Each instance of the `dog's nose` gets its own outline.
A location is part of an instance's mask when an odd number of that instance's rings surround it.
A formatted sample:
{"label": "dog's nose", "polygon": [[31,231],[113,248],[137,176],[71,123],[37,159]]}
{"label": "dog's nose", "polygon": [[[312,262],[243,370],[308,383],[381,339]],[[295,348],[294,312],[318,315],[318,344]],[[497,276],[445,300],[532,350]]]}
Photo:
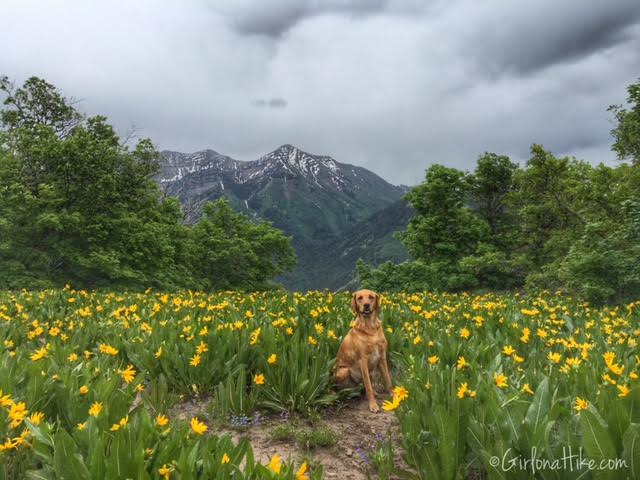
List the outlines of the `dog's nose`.
{"label": "dog's nose", "polygon": [[370,308],[370,304],[368,303],[366,303],[363,305],[365,309],[369,309]]}

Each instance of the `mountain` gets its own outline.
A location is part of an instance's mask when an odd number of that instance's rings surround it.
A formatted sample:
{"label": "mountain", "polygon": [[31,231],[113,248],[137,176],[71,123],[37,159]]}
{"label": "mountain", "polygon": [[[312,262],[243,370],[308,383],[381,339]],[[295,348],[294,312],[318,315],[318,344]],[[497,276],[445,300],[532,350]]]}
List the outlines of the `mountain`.
{"label": "mountain", "polygon": [[[225,197],[235,209],[252,216],[268,220],[293,238],[292,242],[300,260],[295,270],[279,279],[286,287],[296,289],[321,288],[333,288],[345,278],[345,272],[352,272],[356,261],[337,264],[330,268],[315,263],[316,258],[328,256],[332,259],[343,251],[325,250],[329,248],[354,248],[353,244],[345,244],[346,239],[357,239],[372,216],[397,203],[406,191],[406,187],[392,185],[365,168],[338,162],[331,157],[311,154],[286,144],[254,161],[240,161],[211,150],[207,150],[188,154],[163,150],[157,180],[167,195],[178,197],[183,205],[187,222],[196,222],[206,202]],[[372,234],[378,241],[387,235],[386,243],[390,243],[392,251],[402,250],[401,244],[381,229]],[[380,261],[389,259],[383,254]],[[399,229],[404,229],[402,225],[393,225]],[[325,272],[319,276],[318,270]]]}
{"label": "mountain", "polygon": [[320,246],[310,256],[305,256],[299,260],[299,270],[305,274],[300,278],[296,278],[293,282],[300,290],[315,289],[318,285],[331,290],[348,289],[352,290],[358,286],[355,282],[354,270],[356,262],[361,257],[367,264],[376,265],[388,261],[399,263],[408,259],[408,254],[403,244],[392,235],[396,232],[404,229],[414,214],[414,210],[403,200],[399,200],[375,213],[371,217],[356,224],[348,231],[334,239]]}

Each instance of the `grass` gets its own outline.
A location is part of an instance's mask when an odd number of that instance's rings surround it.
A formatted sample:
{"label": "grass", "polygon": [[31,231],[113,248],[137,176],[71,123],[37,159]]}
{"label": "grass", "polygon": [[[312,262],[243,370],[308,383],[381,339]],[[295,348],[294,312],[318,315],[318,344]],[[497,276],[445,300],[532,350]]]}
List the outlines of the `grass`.
{"label": "grass", "polygon": [[295,440],[299,447],[308,450],[312,450],[319,447],[326,448],[335,446],[340,438],[340,434],[328,427],[324,426],[315,426],[310,428],[306,428],[290,423],[274,426],[270,432],[272,439],[279,441],[290,441]]}

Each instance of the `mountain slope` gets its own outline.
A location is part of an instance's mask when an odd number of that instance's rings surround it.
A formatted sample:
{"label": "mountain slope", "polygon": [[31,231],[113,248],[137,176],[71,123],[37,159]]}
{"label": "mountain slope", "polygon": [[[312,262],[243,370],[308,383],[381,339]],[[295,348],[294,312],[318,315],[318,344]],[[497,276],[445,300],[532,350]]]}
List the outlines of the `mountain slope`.
{"label": "mountain slope", "polygon": [[338,162],[327,156],[313,155],[287,144],[255,161],[239,161],[211,150],[189,154],[167,151],[162,152],[160,171],[156,179],[167,194],[178,197],[183,205],[187,222],[196,222],[206,202],[225,197],[236,210],[267,220],[293,238],[293,245],[299,257],[299,264],[295,271],[281,280],[289,288],[321,288],[335,284],[327,279],[332,275],[317,277],[317,281],[306,281],[314,276],[307,269],[312,268],[314,256],[326,245],[333,244],[356,225],[399,200],[407,188],[392,185],[373,173],[364,168]]}
{"label": "mountain slope", "polygon": [[353,226],[350,230],[330,241],[320,245],[307,255],[302,256],[299,260],[299,268],[294,272],[284,275],[280,279],[285,286],[291,285],[302,290],[312,289],[322,287],[334,291],[340,289],[354,289],[355,285],[355,264],[360,257],[368,264],[377,265],[386,261],[401,262],[408,259],[408,253],[402,243],[393,236],[396,231],[404,230],[415,211],[403,200],[399,200]]}

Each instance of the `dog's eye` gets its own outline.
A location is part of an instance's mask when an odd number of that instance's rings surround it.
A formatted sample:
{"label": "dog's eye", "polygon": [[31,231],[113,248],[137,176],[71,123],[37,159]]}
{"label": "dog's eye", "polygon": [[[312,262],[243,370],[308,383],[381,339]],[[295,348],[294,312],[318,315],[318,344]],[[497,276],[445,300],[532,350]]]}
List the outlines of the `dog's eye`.
{"label": "dog's eye", "polygon": [[369,298],[371,301],[374,297],[370,295]]}
{"label": "dog's eye", "polygon": [[358,296],[357,298],[358,300],[362,300],[363,297],[362,296]]}

